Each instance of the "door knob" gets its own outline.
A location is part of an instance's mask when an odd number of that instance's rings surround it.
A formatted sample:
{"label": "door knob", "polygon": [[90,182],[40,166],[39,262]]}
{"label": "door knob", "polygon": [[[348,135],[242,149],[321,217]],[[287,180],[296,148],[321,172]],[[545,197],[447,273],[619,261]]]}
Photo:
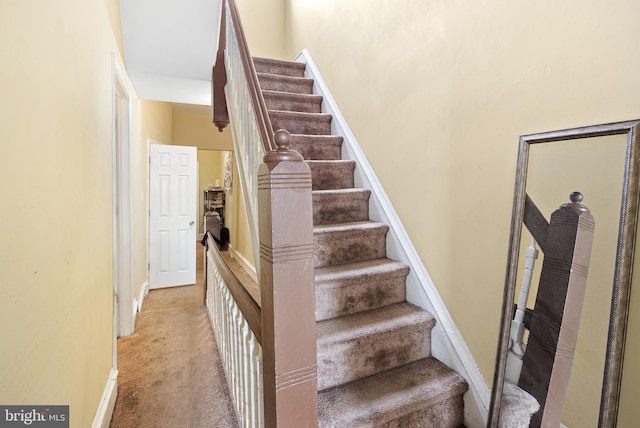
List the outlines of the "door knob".
{"label": "door knob", "polygon": [[193,220],[188,223],[190,224],[188,225],[193,226],[195,222]]}

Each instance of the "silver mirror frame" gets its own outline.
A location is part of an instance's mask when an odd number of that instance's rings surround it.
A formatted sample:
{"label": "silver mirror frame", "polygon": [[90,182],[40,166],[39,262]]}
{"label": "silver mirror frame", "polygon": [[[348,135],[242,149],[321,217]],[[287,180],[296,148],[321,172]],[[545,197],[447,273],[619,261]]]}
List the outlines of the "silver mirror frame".
{"label": "silver mirror frame", "polygon": [[524,213],[525,195],[530,146],[536,144],[626,134],[626,154],[615,267],[601,400],[598,427],[615,427],[617,422],[627,323],[629,308],[634,252],[638,214],[640,183],[640,153],[639,142],[640,120],[635,120],[520,136],[516,179],[508,255],[500,329],[492,391],[487,424],[489,428],[498,427],[505,377],[507,353],[509,344],[510,323],[513,318],[517,272]]}

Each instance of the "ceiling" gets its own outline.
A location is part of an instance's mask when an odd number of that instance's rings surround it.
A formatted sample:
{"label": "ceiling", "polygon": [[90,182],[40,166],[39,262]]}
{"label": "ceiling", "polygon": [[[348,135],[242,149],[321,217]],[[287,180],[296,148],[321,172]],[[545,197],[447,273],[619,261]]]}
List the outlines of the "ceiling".
{"label": "ceiling", "polygon": [[126,68],[138,95],[142,99],[163,101],[186,104],[211,105],[211,73],[215,60],[218,41],[218,30],[221,0],[120,0]]}

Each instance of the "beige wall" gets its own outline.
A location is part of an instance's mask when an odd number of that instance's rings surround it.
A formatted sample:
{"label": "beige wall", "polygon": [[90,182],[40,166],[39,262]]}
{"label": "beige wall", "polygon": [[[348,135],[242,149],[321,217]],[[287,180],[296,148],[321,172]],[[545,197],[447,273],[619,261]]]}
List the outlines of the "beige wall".
{"label": "beige wall", "polygon": [[148,145],[150,142],[160,144],[173,144],[173,111],[171,103],[145,100],[139,100],[139,119],[140,125],[141,145]]}
{"label": "beige wall", "polygon": [[272,58],[285,59],[284,55],[285,41],[285,15],[284,10],[285,4],[285,0],[237,0],[236,3],[240,12],[243,26],[248,45],[253,56]]}
{"label": "beige wall", "polygon": [[0,199],[4,202],[0,220],[0,326],[0,344],[0,404],[70,404],[72,428],[90,426],[108,378],[112,363],[113,301],[112,250],[112,53],[119,55],[120,38],[112,24],[119,21],[117,0],[87,1],[28,2],[11,0],[0,3],[0,14],[3,18],[0,41],[3,63],[0,74],[3,85],[0,134],[3,150],[0,160]]}
{"label": "beige wall", "polygon": [[202,150],[233,150],[233,143],[230,129],[227,127],[221,134],[212,123],[212,119],[210,108],[199,106],[188,106],[180,104],[179,105],[173,104],[172,131],[173,145],[194,146]]}
{"label": "beige wall", "polygon": [[[640,71],[640,56],[636,54],[640,30],[634,20],[640,10],[637,3],[629,0],[610,3],[576,1],[522,3],[503,0],[472,3],[412,0],[404,2],[286,0],[285,56],[291,58],[303,48],[308,48],[390,197],[416,247],[488,382],[492,379],[505,268],[519,135],[565,128],[640,118],[640,99],[636,81]],[[625,376],[640,380],[637,370],[626,366]],[[621,412],[638,412],[633,408],[623,406]]]}
{"label": "beige wall", "polygon": [[140,288],[148,282],[148,221],[149,201],[148,197],[149,159],[149,144],[172,144],[172,108],[170,103],[144,100],[138,100],[133,93],[134,121],[132,128],[131,161],[131,220],[132,293],[132,297],[138,299],[140,292]]}

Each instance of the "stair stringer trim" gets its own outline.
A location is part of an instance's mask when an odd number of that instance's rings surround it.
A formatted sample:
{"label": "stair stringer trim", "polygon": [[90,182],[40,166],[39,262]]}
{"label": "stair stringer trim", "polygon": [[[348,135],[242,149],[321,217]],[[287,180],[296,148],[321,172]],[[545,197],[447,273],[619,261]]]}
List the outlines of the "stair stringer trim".
{"label": "stair stringer trim", "polygon": [[471,352],[451,316],[419,256],[386,193],[322,78],[318,69],[307,50],[303,49],[292,61],[306,63],[305,76],[315,79],[313,93],[323,96],[321,112],[333,114],[331,134],[343,136],[342,160],[356,160],[356,168],[354,177],[356,187],[364,187],[371,190],[370,207],[370,219],[385,223],[391,227],[387,236],[387,255],[410,266],[410,272],[406,284],[408,301],[432,313],[436,319],[436,324],[432,332],[432,352],[433,356],[463,376],[469,384],[469,391],[464,395],[465,407],[465,422],[467,426],[484,426],[487,420],[490,397],[490,391]]}

